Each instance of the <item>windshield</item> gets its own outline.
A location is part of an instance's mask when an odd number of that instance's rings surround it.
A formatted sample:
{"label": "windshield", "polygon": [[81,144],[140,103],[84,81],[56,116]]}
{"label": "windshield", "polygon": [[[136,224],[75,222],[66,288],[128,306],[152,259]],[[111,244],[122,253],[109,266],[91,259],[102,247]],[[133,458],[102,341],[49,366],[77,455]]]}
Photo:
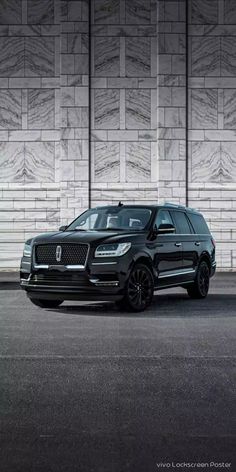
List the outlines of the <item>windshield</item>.
{"label": "windshield", "polygon": [[92,209],[87,211],[76,219],[72,224],[68,226],[67,231],[78,230],[94,230],[98,231],[105,230],[111,230],[115,231],[120,230],[142,230],[146,228],[150,220],[152,212],[150,209],[146,208],[110,207],[104,208],[100,208]]}

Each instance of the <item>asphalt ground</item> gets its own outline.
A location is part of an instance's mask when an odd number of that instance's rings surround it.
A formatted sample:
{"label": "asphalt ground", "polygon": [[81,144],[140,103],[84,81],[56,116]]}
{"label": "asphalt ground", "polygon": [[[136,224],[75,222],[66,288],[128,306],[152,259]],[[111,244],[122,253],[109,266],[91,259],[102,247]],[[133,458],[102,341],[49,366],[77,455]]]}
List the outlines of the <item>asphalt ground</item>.
{"label": "asphalt ground", "polygon": [[109,303],[64,302],[60,308],[43,310],[32,305],[12,278],[0,277],[0,372],[1,376],[0,395],[0,431],[1,443],[0,472],[141,472],[202,470],[206,471],[225,470],[236,471],[236,324],[236,274],[219,274],[214,279],[210,293],[206,300],[190,300],[182,289],[158,292],[153,304],[144,314],[124,314]]}

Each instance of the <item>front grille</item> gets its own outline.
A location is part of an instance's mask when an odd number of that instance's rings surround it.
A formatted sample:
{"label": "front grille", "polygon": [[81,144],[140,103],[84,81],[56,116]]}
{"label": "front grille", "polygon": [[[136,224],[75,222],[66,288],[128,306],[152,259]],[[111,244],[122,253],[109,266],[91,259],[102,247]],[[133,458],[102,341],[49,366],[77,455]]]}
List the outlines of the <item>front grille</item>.
{"label": "front grille", "polygon": [[[35,249],[35,260],[37,264],[54,265],[78,265],[85,266],[88,250],[88,244],[67,244],[63,243],[61,244],[51,244],[37,245]],[[61,246],[61,260],[57,262],[56,255],[56,251],[58,246]]]}

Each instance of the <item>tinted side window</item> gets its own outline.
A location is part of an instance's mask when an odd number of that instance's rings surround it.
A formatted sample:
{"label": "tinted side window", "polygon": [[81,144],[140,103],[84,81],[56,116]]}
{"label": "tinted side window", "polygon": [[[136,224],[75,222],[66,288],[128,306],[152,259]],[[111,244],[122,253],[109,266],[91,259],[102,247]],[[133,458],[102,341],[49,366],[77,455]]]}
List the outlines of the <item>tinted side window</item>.
{"label": "tinted side window", "polygon": [[173,214],[176,225],[176,230],[177,234],[191,234],[192,232],[187,218],[184,212],[178,211],[171,211],[171,214]]}
{"label": "tinted side window", "polygon": [[157,228],[161,225],[159,224],[166,224],[166,223],[174,225],[170,215],[169,211],[165,210],[159,210],[154,224],[158,227]]}
{"label": "tinted side window", "polygon": [[203,217],[204,216],[193,214],[188,213],[188,216],[193,226],[194,230],[197,234],[210,234],[209,228],[208,227]]}

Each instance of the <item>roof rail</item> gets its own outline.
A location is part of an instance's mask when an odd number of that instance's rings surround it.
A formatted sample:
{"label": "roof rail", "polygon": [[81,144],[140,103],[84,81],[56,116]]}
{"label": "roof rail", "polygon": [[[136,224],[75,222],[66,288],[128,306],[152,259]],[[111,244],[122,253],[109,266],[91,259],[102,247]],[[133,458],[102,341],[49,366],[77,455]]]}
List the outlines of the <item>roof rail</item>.
{"label": "roof rail", "polygon": [[183,205],[181,205],[168,202],[165,202],[164,205],[173,207],[178,208],[187,208]]}

